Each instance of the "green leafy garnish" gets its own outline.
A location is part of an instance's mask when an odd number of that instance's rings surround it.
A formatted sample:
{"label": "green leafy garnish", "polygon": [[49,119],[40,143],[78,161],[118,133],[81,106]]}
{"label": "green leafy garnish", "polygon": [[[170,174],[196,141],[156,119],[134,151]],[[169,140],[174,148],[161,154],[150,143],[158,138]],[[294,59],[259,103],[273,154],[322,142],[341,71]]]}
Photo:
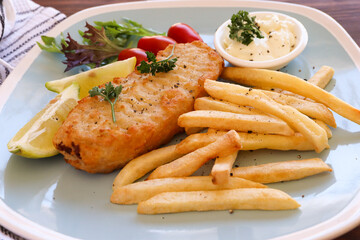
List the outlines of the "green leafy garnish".
{"label": "green leafy garnish", "polygon": [[94,24],[99,28],[105,28],[109,36],[107,37],[115,39],[119,37],[120,36],[142,36],[163,35],[167,35],[164,33],[160,33],[147,28],[143,27],[143,25],[129,19],[125,18],[123,18],[123,24],[119,24],[115,21],[111,21],[105,22],[95,21]]}
{"label": "green leafy garnish", "polygon": [[260,38],[264,38],[264,37],[259,29],[259,27],[255,21],[255,17],[256,16],[250,17],[248,12],[246,11],[240,10],[237,14],[233,14],[231,18],[231,24],[228,25],[230,32],[229,37],[232,39],[242,43],[245,45],[249,45],[253,40],[255,37]]}
{"label": "green leafy garnish", "polygon": [[144,61],[143,60],[137,68],[137,70],[141,73],[150,73],[154,76],[156,73],[163,72],[168,72],[174,69],[177,58],[170,59],[173,55],[175,47],[174,43],[173,48],[171,54],[165,59],[158,61],[157,62],[155,54],[151,52],[146,51],[148,62]]}
{"label": "green leafy garnish", "polygon": [[93,97],[98,95],[102,96],[105,100],[109,102],[111,106],[112,116],[113,121],[114,123],[116,122],[114,106],[119,97],[120,94],[122,90],[122,85],[120,85],[116,87],[113,86],[111,82],[105,84],[105,88],[100,88],[96,86],[90,90],[89,91],[90,97]]}
{"label": "green leafy garnish", "polygon": [[58,53],[62,53],[62,49],[61,45],[63,44],[66,46],[67,46],[66,42],[63,36],[63,34],[61,34],[60,39],[61,44],[57,44],[55,38],[46,36],[41,36],[41,38],[44,44],[37,42],[37,44],[40,48],[41,49],[50,52]]}
{"label": "green leafy garnish", "polygon": [[63,62],[67,64],[66,72],[76,66],[87,64],[95,64],[96,67],[100,66],[105,60],[114,56],[117,56],[120,51],[124,49],[124,48],[117,45],[112,42],[107,36],[104,28],[98,29],[91,25],[86,23],[88,30],[84,32],[82,37],[85,39],[87,44],[80,44],[76,41],[68,34],[67,46],[62,45],[62,50],[67,58],[65,62]]}
{"label": "green leafy garnish", "polygon": [[65,72],[77,66],[86,65],[92,67],[97,67],[111,63],[117,60],[117,56],[119,52],[126,48],[135,47],[139,38],[144,36],[161,35],[165,35],[164,33],[160,33],[146,28],[134,21],[127,19],[123,19],[123,23],[121,25],[115,21],[101,22],[97,21],[92,25],[86,22],[87,31],[78,31],[81,38],[82,38],[82,42],[80,43],[75,40],[68,33],[66,41],[62,36],[59,43],[57,43],[55,38],[44,36],[42,38],[43,43],[37,42],[38,46],[43,50],[50,52],[63,53],[67,60],[63,62],[67,65]]}

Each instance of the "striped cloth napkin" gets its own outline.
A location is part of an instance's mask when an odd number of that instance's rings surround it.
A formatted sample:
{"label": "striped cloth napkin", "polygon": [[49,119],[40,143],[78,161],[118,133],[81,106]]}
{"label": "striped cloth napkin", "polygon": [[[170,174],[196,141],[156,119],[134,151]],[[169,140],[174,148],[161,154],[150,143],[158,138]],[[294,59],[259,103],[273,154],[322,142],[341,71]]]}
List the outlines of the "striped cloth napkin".
{"label": "striped cloth napkin", "polygon": [[41,6],[29,0],[0,0],[0,85],[4,82],[6,78],[12,70],[32,47],[40,40],[41,35],[43,35],[60,22],[66,18],[66,16],[53,8]]}
{"label": "striped cloth napkin", "polygon": [[[26,54],[40,39],[41,35],[43,35],[60,22],[66,18],[66,16],[53,8],[41,6],[29,0],[0,0],[0,86],[13,69]],[[0,240],[22,240],[24,239],[0,225]]]}

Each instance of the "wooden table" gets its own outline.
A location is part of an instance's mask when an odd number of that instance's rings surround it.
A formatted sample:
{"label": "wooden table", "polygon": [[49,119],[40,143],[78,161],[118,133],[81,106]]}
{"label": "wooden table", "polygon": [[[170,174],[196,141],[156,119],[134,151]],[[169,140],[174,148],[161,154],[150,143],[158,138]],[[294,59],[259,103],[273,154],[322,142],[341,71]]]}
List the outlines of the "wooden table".
{"label": "wooden table", "polygon": [[[360,22],[359,24],[360,16],[360,0],[278,0],[281,2],[288,2],[293,3],[302,4],[307,6],[316,8],[326,13],[332,17],[341,24],[350,35],[355,41],[360,46]],[[35,2],[43,6],[49,6],[53,7],[57,9],[68,16],[69,16],[81,10],[91,7],[107,4],[126,2],[130,2],[135,0],[125,1],[127,0],[60,0],[56,1],[42,0],[32,0]],[[350,232],[336,239],[338,240],[355,240],[360,239],[360,226]]]}

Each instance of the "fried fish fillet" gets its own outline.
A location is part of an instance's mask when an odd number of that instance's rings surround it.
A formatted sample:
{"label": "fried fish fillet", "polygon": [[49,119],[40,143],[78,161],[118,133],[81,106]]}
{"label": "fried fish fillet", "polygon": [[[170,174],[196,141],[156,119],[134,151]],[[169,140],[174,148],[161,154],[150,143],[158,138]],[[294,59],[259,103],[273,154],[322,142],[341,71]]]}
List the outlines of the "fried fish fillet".
{"label": "fried fish fillet", "polygon": [[[122,84],[123,90],[115,106],[116,124],[112,120],[110,104],[100,96],[83,98],[79,103],[70,113],[53,139],[53,144],[64,156],[65,160],[76,168],[92,173],[103,173],[110,172],[123,166],[129,161],[139,155],[154,149],[167,142],[182,129],[177,125],[177,120],[180,115],[193,109],[194,99],[205,94],[203,83],[205,79],[217,79],[223,68],[223,59],[212,49],[203,42],[196,41],[191,43],[183,44],[176,44],[173,57],[177,57],[176,67],[168,73],[157,73],[154,77],[150,74],[141,74],[135,71],[125,78],[117,78],[112,82],[116,85]],[[157,60],[168,58],[174,46],[170,46],[157,54]]]}

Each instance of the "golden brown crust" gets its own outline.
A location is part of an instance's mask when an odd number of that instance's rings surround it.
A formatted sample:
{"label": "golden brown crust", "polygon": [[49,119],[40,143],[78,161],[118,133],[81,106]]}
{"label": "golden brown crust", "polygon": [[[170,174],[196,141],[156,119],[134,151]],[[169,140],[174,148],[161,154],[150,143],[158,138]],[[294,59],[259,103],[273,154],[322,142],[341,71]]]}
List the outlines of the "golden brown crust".
{"label": "golden brown crust", "polygon": [[[223,69],[223,60],[215,51],[202,42],[195,42],[188,44],[176,44],[174,56],[178,58],[175,69],[167,73],[159,73],[154,76],[147,74],[140,74],[135,71],[125,78],[114,79],[114,84],[123,84],[123,90],[115,107],[116,117],[116,124],[112,123],[110,104],[99,97],[87,97],[81,100],[77,106],[73,109],[53,139],[54,146],[64,155],[66,161],[75,167],[92,173],[103,172],[110,172],[125,165],[130,160],[139,155],[158,147],[167,142],[182,129],[177,125],[177,120],[180,115],[193,109],[193,104],[196,97],[204,95],[203,83],[206,78],[217,79]],[[172,45],[157,55],[158,59],[166,58],[172,50]]]}

